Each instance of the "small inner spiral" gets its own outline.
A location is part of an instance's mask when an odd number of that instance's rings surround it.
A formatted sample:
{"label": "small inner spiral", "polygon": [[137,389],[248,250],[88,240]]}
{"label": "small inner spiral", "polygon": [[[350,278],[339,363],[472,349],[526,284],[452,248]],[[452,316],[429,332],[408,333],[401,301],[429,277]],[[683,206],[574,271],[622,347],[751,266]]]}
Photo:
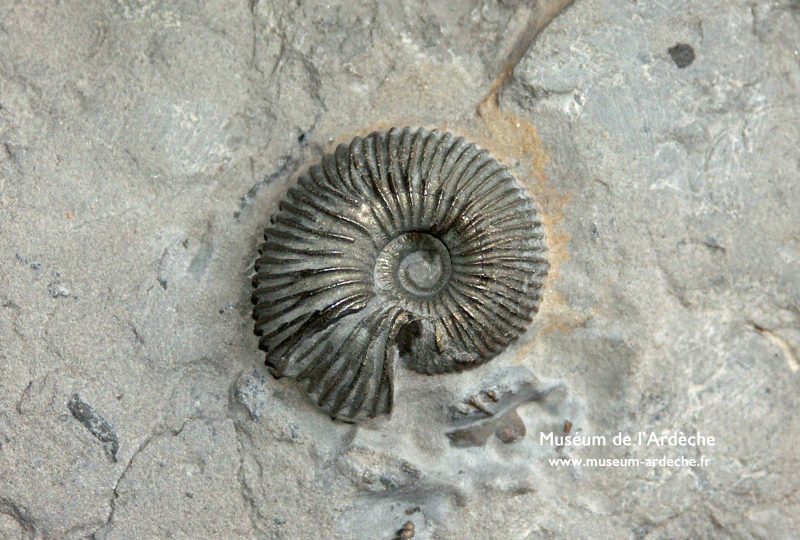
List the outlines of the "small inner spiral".
{"label": "small inner spiral", "polygon": [[375,282],[378,290],[389,294],[407,307],[412,307],[417,301],[424,301],[436,295],[447,285],[451,274],[450,254],[446,246],[434,236],[423,232],[409,232],[397,236],[384,247],[377,259],[375,269]]}
{"label": "small inner spiral", "polygon": [[420,250],[409,254],[404,257],[401,262],[398,271],[398,279],[407,290],[416,292],[421,295],[426,294],[438,285],[442,272],[442,261],[439,253],[424,250]]}

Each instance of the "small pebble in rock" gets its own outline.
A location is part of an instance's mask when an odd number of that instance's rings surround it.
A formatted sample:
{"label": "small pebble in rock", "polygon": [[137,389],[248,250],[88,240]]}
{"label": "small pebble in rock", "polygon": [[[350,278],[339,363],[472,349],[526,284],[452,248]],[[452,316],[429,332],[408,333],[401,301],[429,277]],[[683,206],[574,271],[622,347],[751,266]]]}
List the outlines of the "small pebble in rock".
{"label": "small pebble in rock", "polygon": [[516,428],[512,426],[508,426],[497,430],[496,435],[503,443],[507,444],[511,444],[519,441],[524,437],[525,433]]}
{"label": "small pebble in rock", "polygon": [[678,68],[685,68],[692,64],[695,59],[695,53],[692,47],[687,44],[679,43],[669,48],[668,51],[674,62]]}
{"label": "small pebble in rock", "polygon": [[70,289],[61,284],[56,282],[53,282],[48,286],[48,290],[52,298],[66,298],[70,296]]}
{"label": "small pebble in rock", "polygon": [[406,540],[414,538],[415,532],[415,527],[413,521],[407,521],[400,530],[398,530],[396,537],[397,540]]}

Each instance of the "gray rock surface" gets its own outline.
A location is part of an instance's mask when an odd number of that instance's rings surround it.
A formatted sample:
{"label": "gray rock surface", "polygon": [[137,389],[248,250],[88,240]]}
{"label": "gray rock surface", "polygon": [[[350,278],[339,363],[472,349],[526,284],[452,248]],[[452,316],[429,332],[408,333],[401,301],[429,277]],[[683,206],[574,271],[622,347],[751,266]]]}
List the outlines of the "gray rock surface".
{"label": "gray rock surface", "polygon": [[[569,2],[476,1],[194,3],[162,0],[0,2],[0,538],[392,538],[411,520],[416,538],[791,538],[800,527],[800,363],[800,4],[795,0],[689,2],[578,0],[545,26]],[[427,377],[399,369],[394,414],[356,427],[330,421],[290,382],[268,377],[252,329],[249,279],[261,231],[291,179],[338,143],[393,124],[448,128],[489,149],[531,188],[545,216],[552,268],[540,314],[517,346],[481,368],[459,375]],[[674,448],[560,447],[540,444],[539,433],[697,432],[715,436],[716,445],[686,452]],[[555,467],[551,457],[662,457],[698,452],[712,459],[707,467]]]}

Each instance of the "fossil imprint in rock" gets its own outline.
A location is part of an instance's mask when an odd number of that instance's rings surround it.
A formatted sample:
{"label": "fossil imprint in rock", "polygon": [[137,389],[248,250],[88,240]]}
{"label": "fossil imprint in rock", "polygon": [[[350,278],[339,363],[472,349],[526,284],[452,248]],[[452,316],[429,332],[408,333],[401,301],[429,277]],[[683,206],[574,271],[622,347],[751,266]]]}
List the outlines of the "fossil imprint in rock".
{"label": "fossil imprint in rock", "polygon": [[477,366],[495,357],[525,330],[540,302],[541,288],[548,269],[543,225],[532,200],[505,167],[484,150],[452,134],[421,129],[392,129],[387,133],[374,133],[341,146],[302,176],[281,201],[259,249],[253,292],[255,327],[271,373],[276,377],[289,376],[302,383],[310,397],[336,420],[357,421],[392,411],[394,370],[398,362],[422,374],[453,372]]}

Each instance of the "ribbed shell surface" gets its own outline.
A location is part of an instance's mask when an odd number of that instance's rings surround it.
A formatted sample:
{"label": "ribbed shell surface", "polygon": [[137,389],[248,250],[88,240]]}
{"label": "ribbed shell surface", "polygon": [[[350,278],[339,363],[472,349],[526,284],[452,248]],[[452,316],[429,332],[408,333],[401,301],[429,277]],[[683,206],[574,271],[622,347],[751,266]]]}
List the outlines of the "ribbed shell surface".
{"label": "ribbed shell surface", "polygon": [[539,304],[542,284],[548,269],[543,228],[535,204],[507,170],[487,152],[450,133],[406,128],[368,135],[341,146],[302,176],[281,202],[260,246],[254,281],[254,323],[272,375],[293,377],[302,383],[313,400],[334,418],[352,422],[392,411],[394,369],[399,360],[414,371],[431,374],[456,371],[478,365],[496,356],[525,330]]}

